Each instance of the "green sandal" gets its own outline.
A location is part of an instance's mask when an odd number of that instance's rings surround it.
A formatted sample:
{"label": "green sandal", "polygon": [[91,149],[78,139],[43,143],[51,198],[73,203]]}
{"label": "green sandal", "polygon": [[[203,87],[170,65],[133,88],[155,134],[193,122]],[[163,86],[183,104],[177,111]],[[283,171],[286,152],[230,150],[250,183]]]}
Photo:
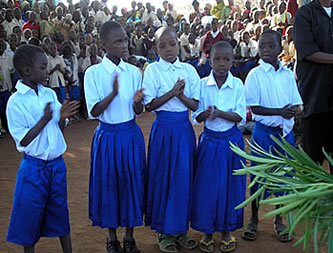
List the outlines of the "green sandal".
{"label": "green sandal", "polygon": [[[164,253],[178,253],[177,245],[171,236],[161,234],[157,234],[157,240],[159,247],[160,251]],[[171,250],[167,248],[171,246],[173,246],[177,249],[175,250]]]}
{"label": "green sandal", "polygon": [[199,243],[199,248],[201,251],[210,253],[214,251],[214,243],[213,238],[211,241],[207,242],[201,239]]}
{"label": "green sandal", "polygon": [[189,236],[186,234],[179,234],[181,235],[177,235],[173,236],[173,239],[181,246],[186,249],[193,249],[197,247],[198,243]]}

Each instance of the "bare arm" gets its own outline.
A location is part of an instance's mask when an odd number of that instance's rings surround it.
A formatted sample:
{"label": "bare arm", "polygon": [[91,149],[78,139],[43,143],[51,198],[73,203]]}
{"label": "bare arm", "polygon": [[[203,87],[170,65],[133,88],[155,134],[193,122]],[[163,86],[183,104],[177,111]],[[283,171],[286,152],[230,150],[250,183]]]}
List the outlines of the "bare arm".
{"label": "bare arm", "polygon": [[31,128],[21,141],[20,144],[20,145],[25,147],[29,145],[40,133],[52,118],[53,113],[52,112],[51,108],[51,104],[49,101],[45,107],[43,117],[37,122],[35,126]]}
{"label": "bare arm", "polygon": [[193,111],[196,111],[198,107],[198,101],[193,99],[188,98],[188,97],[183,94],[180,96],[178,96],[178,97],[183,104],[188,108]]}
{"label": "bare arm", "polygon": [[99,103],[95,104],[91,111],[91,115],[94,117],[96,117],[103,113],[104,111],[118,94],[118,76],[116,76],[113,82],[113,91]]}
{"label": "bare arm", "polygon": [[281,108],[270,108],[259,106],[251,106],[251,109],[254,114],[266,116],[282,116],[283,118],[290,119],[295,116],[295,115],[299,109],[299,106],[290,106],[289,104]]}
{"label": "bare arm", "polygon": [[328,64],[333,64],[333,54],[330,54],[321,52],[317,52],[305,57],[305,60],[317,63]]}

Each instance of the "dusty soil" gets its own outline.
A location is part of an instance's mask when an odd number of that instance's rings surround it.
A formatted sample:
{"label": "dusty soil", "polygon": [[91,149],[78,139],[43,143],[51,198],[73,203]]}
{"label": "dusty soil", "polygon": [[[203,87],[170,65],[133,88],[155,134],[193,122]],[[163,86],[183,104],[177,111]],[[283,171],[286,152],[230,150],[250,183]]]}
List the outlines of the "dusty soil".
{"label": "dusty soil", "polygon": [[[68,199],[70,215],[72,241],[73,243],[73,252],[94,253],[101,252],[105,252],[106,231],[98,227],[92,227],[88,215],[88,195],[89,161],[91,140],[98,121],[88,121],[82,120],[81,122],[70,125],[65,131],[65,137],[68,145],[68,149],[64,156],[68,171]],[[5,137],[0,139],[0,253],[9,252],[23,252],[21,247],[10,243],[6,242],[6,238],[10,217],[16,177],[16,174],[21,160],[22,154],[18,153],[10,136],[6,133]],[[238,249],[234,252],[261,253],[271,252],[288,253],[297,253],[302,252],[302,247],[293,248],[292,243],[282,244],[277,240],[273,230],[273,218],[261,219],[259,227],[258,238],[256,242],[250,242],[244,241],[241,237],[242,229],[234,232],[238,242]],[[155,253],[159,252],[154,231],[151,231],[149,227],[140,227],[135,230],[135,236],[138,246],[142,253]],[[54,238],[43,238],[36,244],[36,252],[57,253],[62,251],[58,239]],[[151,126],[155,116],[146,112],[145,114],[136,120],[143,132],[147,143]],[[200,240],[201,233],[191,230],[188,233],[197,240]],[[219,235],[215,235],[215,252],[219,252]],[[261,216],[271,209],[268,207],[261,207]],[[123,238],[124,230],[120,228],[118,236],[120,240]],[[196,125],[195,129],[197,134],[201,133],[202,127]],[[247,222],[249,215],[249,208],[246,207],[245,222]],[[201,252],[197,249],[192,251],[182,250],[182,252],[187,253],[191,252],[196,253]]]}

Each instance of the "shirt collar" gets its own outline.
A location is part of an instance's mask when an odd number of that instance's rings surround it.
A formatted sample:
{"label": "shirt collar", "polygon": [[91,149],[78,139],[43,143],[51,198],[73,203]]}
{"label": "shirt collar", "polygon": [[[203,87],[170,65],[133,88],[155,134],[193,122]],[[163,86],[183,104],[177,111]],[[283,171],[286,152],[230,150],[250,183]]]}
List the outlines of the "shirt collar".
{"label": "shirt collar", "polygon": [[125,70],[126,68],[125,63],[121,58],[118,65],[115,65],[105,54],[102,61],[102,63],[106,69],[110,74],[113,74],[114,71],[120,72],[121,70]]}
{"label": "shirt collar", "polygon": [[265,72],[274,71],[274,72],[278,72],[284,69],[284,68],[280,61],[278,60],[279,67],[277,71],[275,69],[271,64],[264,62],[261,58],[259,61],[260,66],[264,69]]}
{"label": "shirt collar", "polygon": [[[222,89],[227,87],[232,88],[233,88],[232,75],[229,70],[227,78],[221,88],[222,88]],[[218,89],[217,83],[214,76],[213,71],[211,71],[210,76],[209,74],[208,80],[206,84],[206,85],[211,86],[215,85]]]}
{"label": "shirt collar", "polygon": [[[15,87],[17,91],[18,92],[22,94],[25,94],[29,92],[34,92],[35,94],[35,91],[31,88],[23,83],[22,80],[19,80],[16,85]],[[38,83],[37,89],[39,94],[43,94],[44,93],[46,89],[43,85],[39,84]]]}
{"label": "shirt collar", "polygon": [[176,68],[181,68],[181,64],[178,58],[176,60],[174,63],[171,63],[166,61],[161,58],[160,57],[159,63],[160,67],[165,71],[166,71],[172,66],[174,66]]}

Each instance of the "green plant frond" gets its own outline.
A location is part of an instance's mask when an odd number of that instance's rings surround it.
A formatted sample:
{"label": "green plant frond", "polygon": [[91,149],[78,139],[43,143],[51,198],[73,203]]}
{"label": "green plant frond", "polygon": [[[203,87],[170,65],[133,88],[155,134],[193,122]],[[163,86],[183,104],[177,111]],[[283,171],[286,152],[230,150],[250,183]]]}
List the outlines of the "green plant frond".
{"label": "green plant frond", "polygon": [[254,200],[256,200],[259,195],[261,194],[264,189],[265,188],[260,188],[259,190],[258,188],[258,192],[257,190],[253,195],[249,196],[251,197],[249,198],[239,205],[235,207],[236,211],[238,209],[240,209],[244,207],[250,203]]}
{"label": "green plant frond", "polygon": [[281,214],[285,214],[287,212],[292,210],[298,206],[302,205],[305,201],[305,200],[301,199],[303,200],[298,200],[291,203],[287,205],[281,207],[272,211],[271,211],[264,215],[264,217],[268,217],[277,215]]}
{"label": "green plant frond", "polygon": [[324,148],[323,146],[322,151],[324,154],[326,158],[330,164],[332,167],[333,165],[333,160],[332,156],[327,153]]}

